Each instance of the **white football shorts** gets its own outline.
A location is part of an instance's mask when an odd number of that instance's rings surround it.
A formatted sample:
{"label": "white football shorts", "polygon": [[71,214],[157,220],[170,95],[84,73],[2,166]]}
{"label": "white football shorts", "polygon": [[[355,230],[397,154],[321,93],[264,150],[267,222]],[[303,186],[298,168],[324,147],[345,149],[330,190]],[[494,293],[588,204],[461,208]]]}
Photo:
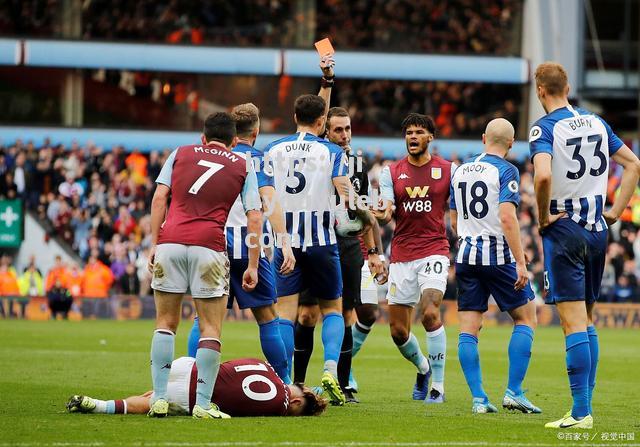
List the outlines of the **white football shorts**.
{"label": "white football shorts", "polygon": [[369,269],[368,264],[366,260],[361,270],[361,289],[360,300],[362,304],[371,304],[378,305],[378,286],[374,279],[374,278]]}
{"label": "white football shorts", "polygon": [[435,255],[424,258],[407,262],[395,262],[390,264],[389,269],[389,288],[387,294],[387,299],[389,304],[398,304],[411,306],[415,306],[419,301],[424,290],[429,289],[434,289],[444,293],[446,289],[449,266],[449,261],[448,257],[440,255]]}
{"label": "white football shorts", "polygon": [[230,264],[226,252],[217,252],[205,247],[169,243],[158,245],[156,249],[153,276],[151,286],[154,290],[172,293],[190,293],[193,298],[215,298],[229,294]]}
{"label": "white football shorts", "polygon": [[195,358],[187,357],[180,357],[172,362],[167,389],[167,400],[169,404],[169,415],[189,415],[189,397],[191,374],[193,366],[195,362]]}

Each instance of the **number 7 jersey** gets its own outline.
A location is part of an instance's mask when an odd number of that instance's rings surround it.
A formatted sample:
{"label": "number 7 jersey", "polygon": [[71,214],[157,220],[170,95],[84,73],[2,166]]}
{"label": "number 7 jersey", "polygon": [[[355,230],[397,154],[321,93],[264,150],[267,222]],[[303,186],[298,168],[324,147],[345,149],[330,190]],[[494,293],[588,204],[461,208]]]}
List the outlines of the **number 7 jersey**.
{"label": "number 7 jersey", "polygon": [[167,215],[159,233],[158,244],[169,243],[206,247],[218,252],[226,252],[225,227],[231,207],[240,193],[245,212],[252,210],[262,210],[255,171],[247,168],[248,164],[243,154],[237,154],[225,148],[223,144],[211,143],[207,145],[192,145],[179,147],[171,154],[163,166],[156,182],[171,187],[171,201]]}
{"label": "number 7 jersey", "polygon": [[598,116],[584,109],[569,106],[557,109],[538,120],[530,130],[529,139],[531,160],[539,153],[549,153],[552,157],[552,187],[550,207],[550,214],[555,215],[564,212],[574,221],[590,231],[602,231],[607,227],[602,215],[606,196],[610,156],[623,146],[623,142],[613,133],[609,125]]}

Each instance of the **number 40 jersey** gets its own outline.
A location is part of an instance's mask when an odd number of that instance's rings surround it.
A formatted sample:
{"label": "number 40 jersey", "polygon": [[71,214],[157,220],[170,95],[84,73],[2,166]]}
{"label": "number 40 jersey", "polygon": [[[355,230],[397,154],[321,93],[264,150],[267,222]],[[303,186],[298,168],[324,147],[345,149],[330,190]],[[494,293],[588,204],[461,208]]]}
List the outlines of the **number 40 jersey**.
{"label": "number 40 jersey", "polygon": [[520,203],[519,186],[519,174],[516,167],[499,156],[484,153],[470,158],[457,168],[451,179],[450,209],[457,211],[457,229],[461,245],[455,262],[473,265],[503,265],[516,262],[509,248],[500,223],[499,208],[500,203],[511,202],[517,207]]}
{"label": "number 40 jersey", "polygon": [[602,231],[607,227],[602,215],[607,188],[609,159],[624,143],[613,133],[609,125],[598,116],[584,109],[568,106],[555,110],[538,120],[530,130],[529,138],[531,159],[540,153],[549,153],[552,157],[552,188],[550,208],[550,214],[554,215],[564,212],[574,221],[590,231]]}

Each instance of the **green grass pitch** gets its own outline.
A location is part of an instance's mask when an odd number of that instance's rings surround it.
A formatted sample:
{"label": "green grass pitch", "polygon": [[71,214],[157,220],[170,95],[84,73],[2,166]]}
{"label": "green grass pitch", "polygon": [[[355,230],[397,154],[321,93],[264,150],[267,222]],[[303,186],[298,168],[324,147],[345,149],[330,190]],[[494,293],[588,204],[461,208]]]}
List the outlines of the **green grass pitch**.
{"label": "green grass pitch", "polygon": [[[457,357],[457,327],[448,327],[448,359],[446,373],[446,404],[431,407],[410,399],[416,371],[399,353],[392,343],[386,325],[377,325],[354,363],[362,404],[330,409],[320,418],[237,418],[226,421],[196,421],[184,416],[154,420],[143,416],[66,414],[64,405],[70,394],[81,393],[100,398],[119,398],[150,390],[149,345],[153,327],[153,321],[132,321],[36,322],[3,320],[0,324],[0,444],[79,446],[124,445],[208,446],[299,445],[333,446],[398,445],[577,445],[577,441],[559,440],[559,431],[542,428],[545,422],[561,417],[571,406],[564,361],[564,340],[559,327],[539,328],[536,333],[531,364],[525,384],[530,399],[544,410],[542,415],[527,415],[502,411],[501,401],[507,378],[507,348],[510,332],[509,327],[490,327],[483,330],[479,341],[485,389],[500,411],[497,415],[470,415],[471,400]],[[601,355],[595,399],[593,441],[579,441],[580,445],[640,445],[640,332],[636,330],[600,330]],[[223,359],[252,356],[261,357],[257,327],[252,323],[227,322],[223,329]],[[309,370],[308,382],[312,385],[321,378],[321,352],[319,327],[316,332],[316,348]],[[189,323],[183,322],[177,338],[176,355],[185,355]],[[606,442],[600,437],[606,433],[635,433],[636,441]],[[418,326],[415,331],[424,348],[424,331]]]}

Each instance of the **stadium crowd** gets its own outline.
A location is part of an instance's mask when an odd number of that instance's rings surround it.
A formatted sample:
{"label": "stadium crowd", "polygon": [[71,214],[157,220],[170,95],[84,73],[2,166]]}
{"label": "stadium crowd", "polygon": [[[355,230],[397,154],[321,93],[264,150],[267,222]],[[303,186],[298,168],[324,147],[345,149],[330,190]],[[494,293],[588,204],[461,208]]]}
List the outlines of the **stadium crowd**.
{"label": "stadium crowd", "polygon": [[[302,23],[314,31],[316,40],[330,35],[339,49],[381,49],[399,51],[454,53],[511,54],[519,49],[510,47],[515,41],[507,30],[516,31],[516,20],[522,7],[522,0],[491,0],[480,2],[469,0],[361,0],[355,1],[333,0],[318,0],[314,11],[298,11],[294,1],[288,0],[229,1],[223,0],[210,0],[202,2],[179,2],[167,0],[130,2],[125,0],[90,0],[82,3],[82,39],[137,40],[174,43],[226,45],[296,46],[296,28]],[[0,29],[4,35],[61,36],[62,1],[58,0],[8,0],[0,5]]]}
{"label": "stadium crowd", "polygon": [[[38,148],[33,142],[18,141],[0,148],[0,198],[22,198],[51,236],[59,238],[75,250],[84,267],[76,263],[64,266],[60,259],[50,272],[40,272],[32,261],[22,272],[17,272],[6,254],[0,260],[0,295],[45,295],[55,288],[54,293],[68,293],[73,297],[107,297],[113,294],[149,294],[150,278],[146,267],[150,242],[150,201],[155,187],[154,181],[171,150],[154,151],[148,155],[137,152],[127,153],[120,146],[107,151],[93,145],[65,147],[47,140]],[[640,301],[638,282],[640,273],[640,233],[640,187],[620,222],[612,228],[601,295],[601,301],[617,302]],[[514,161],[521,173],[522,204],[519,209],[519,218],[526,252],[529,259],[532,283],[537,294],[541,295],[543,279],[541,242],[536,229],[532,168],[531,164]],[[383,166],[391,162],[379,152],[368,157],[369,175],[372,187],[376,187]],[[614,198],[620,178],[620,168],[612,166],[608,200]],[[383,243],[388,252],[394,224],[382,228]],[[455,299],[455,281],[452,273],[445,298]],[[452,251],[455,252],[456,241],[450,233]]]}

